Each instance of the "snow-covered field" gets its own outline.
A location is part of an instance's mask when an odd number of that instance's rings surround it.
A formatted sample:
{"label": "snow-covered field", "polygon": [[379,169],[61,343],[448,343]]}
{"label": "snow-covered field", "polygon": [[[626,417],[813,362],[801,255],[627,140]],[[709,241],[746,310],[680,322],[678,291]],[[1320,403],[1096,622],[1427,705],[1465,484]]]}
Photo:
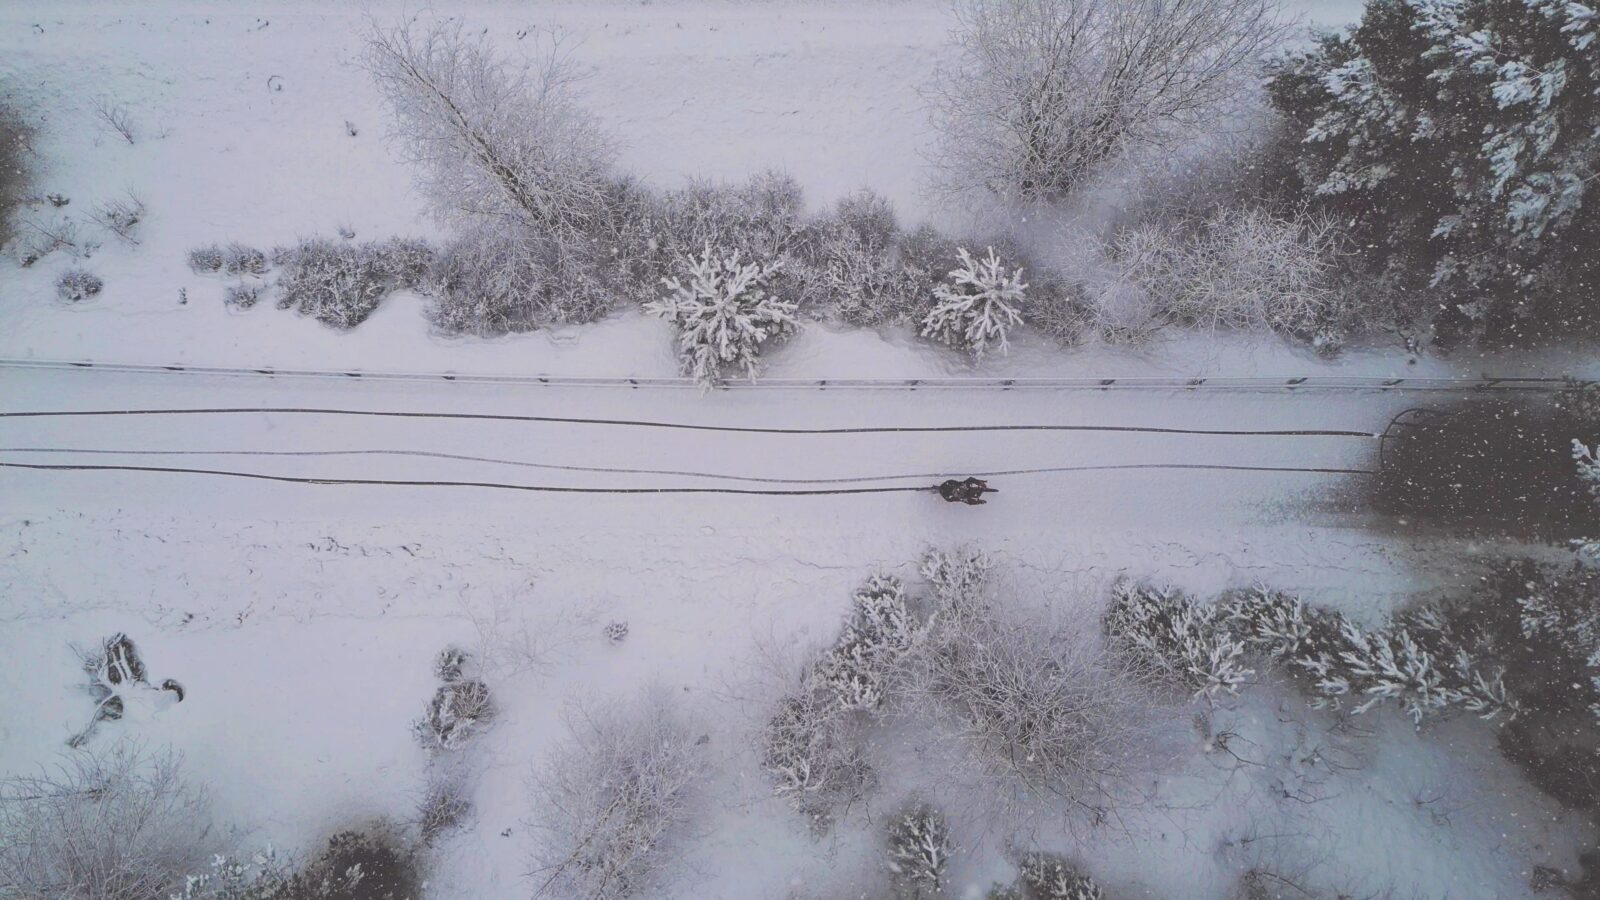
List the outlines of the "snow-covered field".
{"label": "snow-covered field", "polygon": [[[183,703],[152,701],[99,731],[179,750],[237,845],[310,851],[334,829],[380,817],[405,820],[423,793],[430,761],[410,732],[437,684],[431,662],[447,643],[483,650],[501,714],[469,753],[475,814],[431,852],[430,898],[527,897],[529,775],[565,732],[564,715],[657,685],[704,721],[714,776],[683,865],[646,895],[679,898],[880,897],[883,819],[911,795],[964,788],[924,782],[941,750],[911,736],[879,750],[898,763],[868,804],[820,840],[771,791],[753,741],[770,709],[763,653],[832,640],[855,587],[876,571],[916,580],[916,560],[928,547],[980,546],[994,553],[1007,590],[1092,620],[1118,577],[1164,580],[1201,595],[1261,583],[1370,621],[1408,601],[1472,584],[1488,547],[1426,533],[1365,511],[1362,475],[1179,469],[1092,470],[993,476],[1002,492],[983,508],[945,504],[929,493],[793,496],[526,493],[479,487],[302,484],[180,473],[1,469],[0,482],[0,775],[49,766],[90,711],[72,644],[129,633],[155,679],[177,678],[189,691]],[[363,237],[435,234],[404,168],[384,142],[384,111],[355,59],[364,12],[356,3],[94,2],[0,6],[0,75],[45,109],[43,187],[82,204],[133,189],[152,211],[138,246],[109,241],[93,259],[108,285],[94,301],[70,307],[50,301],[59,262],[0,270],[0,358],[659,377],[677,371],[666,324],[630,312],[593,325],[484,342],[430,336],[415,297],[402,293],[357,330],[340,333],[265,304],[243,313],[222,306],[221,283],[190,273],[183,259],[195,244],[239,239],[265,246],[347,226]],[[1025,838],[1086,861],[1113,897],[1225,898],[1248,868],[1269,864],[1322,896],[1526,897],[1535,865],[1571,871],[1594,836],[1501,757],[1491,728],[1465,717],[1417,730],[1398,712],[1380,711],[1345,731],[1286,686],[1269,683],[1209,711],[1247,762],[1203,752],[1191,719],[1203,705],[1171,706],[1138,789],[1147,796],[1113,827],[1074,829],[1034,822]],[[1180,464],[1367,470],[1376,463],[1374,439],[1053,431],[839,434],[753,434],[517,421],[247,412],[200,416],[0,417],[0,462],[211,469],[308,478],[468,481],[575,487],[727,486],[698,473],[907,486],[956,475],[1042,468]],[[578,37],[594,109],[627,141],[621,165],[658,184],[786,167],[821,205],[864,183],[887,195],[912,222],[935,214],[920,192],[925,123],[917,93],[949,25],[942,4],[684,2],[535,4],[504,2],[451,7],[511,48],[522,28],[558,26]],[[626,419],[751,428],[1050,424],[1244,430],[1326,429],[1376,432],[1419,397],[1405,392],[727,391],[135,375],[0,367],[0,412],[271,407]],[[1188,337],[1138,352],[1093,348],[1072,355],[1027,335],[980,370],[992,375],[1457,375],[1594,371],[1593,356],[1411,358],[1378,349],[1327,361],[1268,339]],[[964,360],[906,336],[810,326],[769,360],[772,375],[803,378],[920,377],[971,372]],[[956,847],[946,894],[974,899],[1008,874],[1008,829],[952,801]],[[144,135],[130,146],[95,123],[91,105],[103,96],[128,106]],[[1348,21],[1355,3],[1305,3],[1302,13],[1325,25]],[[610,622],[628,623],[626,641],[604,638]]]}

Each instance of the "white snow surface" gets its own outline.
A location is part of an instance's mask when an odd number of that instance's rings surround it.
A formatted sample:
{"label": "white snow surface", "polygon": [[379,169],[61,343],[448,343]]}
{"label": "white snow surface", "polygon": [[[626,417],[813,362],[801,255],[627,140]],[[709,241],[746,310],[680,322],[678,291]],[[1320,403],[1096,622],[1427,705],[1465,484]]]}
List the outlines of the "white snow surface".
{"label": "white snow surface", "polygon": [[[0,471],[0,773],[48,766],[91,709],[70,647],[126,630],[156,678],[177,677],[189,690],[184,703],[142,706],[98,734],[177,748],[239,846],[310,850],[332,830],[380,816],[405,819],[422,793],[428,759],[409,732],[435,687],[431,659],[445,644],[481,645],[473,620],[499,611],[499,647],[521,634],[546,651],[544,665],[488,673],[502,713],[473,748],[475,818],[432,853],[431,898],[526,897],[528,773],[563,733],[563,712],[657,684],[679,694],[706,723],[716,774],[686,859],[650,896],[692,898],[857,897],[882,891],[882,819],[911,794],[948,790],[957,846],[948,894],[972,899],[1009,874],[1003,840],[960,784],[930,785],[919,775],[944,749],[900,734],[878,750],[901,762],[871,801],[820,842],[770,792],[752,743],[772,699],[759,685],[761,651],[831,640],[857,584],[879,570],[914,580],[914,561],[929,546],[981,545],[995,553],[1008,591],[1090,617],[1118,576],[1165,579],[1201,594],[1260,582],[1364,618],[1471,583],[1490,551],[1361,513],[1359,476],[1148,470],[997,476],[991,504],[967,509],[914,493],[834,497],[539,494],[467,488],[287,484],[178,473]],[[384,117],[357,58],[360,4],[97,1],[0,5],[0,74],[44,106],[45,189],[70,195],[74,211],[131,188],[152,210],[137,248],[108,239],[90,265],[108,280],[98,299],[67,308],[50,299],[61,260],[0,271],[0,357],[350,369],[661,376],[676,372],[668,326],[633,312],[590,326],[488,341],[430,336],[414,295],[395,296],[357,330],[342,334],[264,304],[246,313],[224,309],[221,282],[188,272],[188,248],[229,239],[267,246],[349,225],[360,238],[438,234],[384,140]],[[1573,870],[1589,829],[1536,791],[1496,750],[1492,728],[1467,719],[1414,729],[1396,712],[1368,716],[1370,735],[1338,736],[1288,688],[1266,683],[1210,714],[1268,764],[1233,768],[1198,750],[1190,707],[1176,706],[1144,785],[1160,802],[1128,812],[1122,829],[1036,828],[1039,844],[1081,858],[1116,897],[1223,898],[1250,865],[1273,863],[1318,890],[1401,897],[1525,897],[1534,864]],[[593,106],[627,141],[622,165],[665,187],[693,174],[733,179],[772,165],[790,169],[819,206],[864,183],[888,195],[912,222],[931,214],[920,193],[923,116],[915,90],[936,60],[948,21],[942,3],[545,3],[450,6],[511,48],[521,27],[559,25],[580,38]],[[1226,437],[1060,432],[792,436],[484,421],[245,413],[224,416],[0,418],[0,461],[207,468],[282,475],[619,487],[723,485],[696,475],[581,472],[458,458],[810,479],[916,474],[927,478],[1021,468],[1150,463],[1365,467],[1374,463],[1371,439]],[[1415,395],[1363,393],[796,391],[723,392],[226,378],[0,369],[0,411],[272,406],[616,418],[773,427],[1035,423],[1378,430]],[[819,378],[1002,375],[1559,373],[1598,365],[1580,353],[1413,360],[1386,350],[1358,350],[1328,362],[1268,339],[1192,335],[1140,352],[1093,347],[1068,353],[1026,332],[980,367],[905,334],[809,326],[768,358],[772,375]],[[94,124],[89,105],[103,95],[128,106],[146,134],[131,147]],[[1358,768],[1313,771],[1274,754],[1325,743],[1361,759]],[[1343,1],[1303,7],[1324,25],[1348,21],[1358,6]],[[406,451],[436,455],[238,456],[238,452]],[[1314,783],[1315,803],[1282,798],[1282,785]],[[629,622],[620,645],[601,637],[609,621]]]}

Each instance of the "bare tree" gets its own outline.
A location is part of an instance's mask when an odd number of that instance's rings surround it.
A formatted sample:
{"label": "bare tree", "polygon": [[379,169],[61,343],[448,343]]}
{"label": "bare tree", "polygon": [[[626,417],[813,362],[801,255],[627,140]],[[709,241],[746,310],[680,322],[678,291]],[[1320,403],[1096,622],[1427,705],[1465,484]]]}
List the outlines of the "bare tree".
{"label": "bare tree", "polygon": [[531,824],[541,838],[534,855],[531,876],[536,879],[535,896],[607,900],[638,896],[648,890],[677,852],[691,817],[693,795],[705,771],[704,741],[667,694],[651,692],[636,703],[575,713],[569,720],[573,735],[534,776],[535,816]]}
{"label": "bare tree", "polygon": [[205,807],[202,795],[189,788],[179,775],[179,757],[169,753],[146,754],[133,744],[121,743],[103,751],[74,753],[54,772],[0,779],[0,896],[68,900],[165,900],[204,861]]}
{"label": "bare tree", "polygon": [[423,190],[441,218],[474,222],[492,218],[539,230],[585,229],[599,216],[607,198],[609,168],[615,152],[612,142],[578,101],[581,76],[559,35],[547,35],[527,67],[515,68],[500,60],[483,38],[467,37],[459,21],[435,20],[422,25],[413,20],[388,29],[373,25],[367,42],[366,65],[396,117],[392,135],[408,160],[421,166]]}
{"label": "bare tree", "polygon": [[928,94],[940,136],[935,159],[944,188],[953,192],[981,190],[1022,202],[1057,199],[1071,192],[1089,173],[1133,144],[1157,142],[1174,134],[1174,126],[1194,121],[1242,89],[1258,58],[1280,42],[1285,32],[1272,0],[957,0],[956,57],[933,81]]}
{"label": "bare tree", "polygon": [[136,128],[128,108],[104,98],[99,98],[92,102],[92,109],[95,114],[105,125],[131,145],[136,143]]}

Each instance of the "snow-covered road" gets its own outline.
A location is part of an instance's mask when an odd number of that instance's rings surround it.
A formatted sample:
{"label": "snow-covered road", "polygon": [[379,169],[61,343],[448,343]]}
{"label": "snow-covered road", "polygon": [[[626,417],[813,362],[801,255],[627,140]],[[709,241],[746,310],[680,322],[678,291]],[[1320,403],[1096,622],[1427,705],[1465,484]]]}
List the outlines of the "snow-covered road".
{"label": "snow-covered road", "polygon": [[[218,819],[256,830],[251,840],[303,841],[362,816],[405,817],[424,770],[406,731],[431,689],[429,660],[445,643],[537,645],[547,664],[495,678],[507,710],[485,748],[477,830],[437,873],[446,896],[510,896],[523,870],[521,782],[570,703],[659,683],[683,693],[716,721],[714,744],[737,756],[754,710],[742,699],[756,647],[795,647],[834,634],[853,587],[874,570],[909,576],[928,545],[980,544],[1000,558],[1010,589],[1064,607],[1096,603],[1117,576],[1169,580],[1197,593],[1262,582],[1366,616],[1473,574],[1473,546],[1406,533],[1359,510],[1357,476],[1200,470],[1114,470],[995,477],[1002,492],[985,507],[954,506],[922,493],[803,497],[545,494],[469,488],[296,484],[186,474],[0,470],[0,656],[10,661],[0,695],[0,765],[12,771],[49,763],[86,712],[70,643],[127,630],[157,673],[191,688],[184,704],[119,721],[116,731],[180,749],[212,788]],[[1366,467],[1376,460],[1373,439],[1038,431],[794,435],[487,420],[241,413],[215,415],[0,418],[0,446],[191,452],[403,450],[564,466],[666,469],[797,479],[1138,463]],[[1377,431],[1415,397],[1384,393],[892,392],[630,390],[0,370],[0,411],[226,407],[297,407],[624,419],[769,428],[1028,424]],[[316,477],[491,481],[570,486],[723,485],[699,476],[578,472],[429,456],[172,456],[6,451],[0,461],[177,466]],[[816,848],[758,780],[735,780],[695,864],[712,878],[671,896],[776,896],[811,868]],[[1468,854],[1425,835],[1392,851],[1409,861],[1430,852],[1442,885],[1515,884],[1515,855]],[[1218,893],[1231,875],[1198,844],[1155,874],[1132,862],[1121,875],[1170,887],[1203,875]],[[1361,791],[1349,816],[1386,815],[1382,795]],[[615,648],[599,635],[606,621],[629,622],[627,644]],[[1489,817],[1474,848],[1500,838],[1503,822]],[[1415,771],[1445,771],[1444,755]]]}
{"label": "snow-covered road", "polygon": [[[1376,440],[1341,436],[1249,436],[1080,431],[823,434],[771,434],[479,419],[400,418],[290,413],[0,418],[0,462],[207,469],[308,478],[486,482],[564,487],[680,487],[778,490],[925,485],[945,476],[1026,469],[1089,467],[1084,470],[995,476],[999,494],[984,508],[946,504],[930,493],[771,497],[721,494],[558,494],[465,487],[302,484],[163,472],[0,470],[8,520],[71,521],[60,540],[96,540],[97,529],[142,530],[135,522],[181,521],[224,531],[255,530],[265,520],[331,536],[337,523],[393,535],[396,546],[418,531],[494,537],[521,548],[521,559],[582,561],[614,572],[636,569],[642,555],[693,580],[709,559],[752,558],[767,566],[866,568],[903,565],[927,545],[978,542],[1031,564],[1071,557],[1077,570],[1209,565],[1218,585],[1279,567],[1302,588],[1343,586],[1353,541],[1390,560],[1391,528],[1359,510],[1363,476],[1295,472],[1094,468],[1136,465],[1204,465],[1363,469],[1376,464]],[[1377,431],[1414,397],[1360,392],[1309,395],[1052,392],[698,392],[117,375],[80,371],[0,371],[5,411],[279,407],[619,419],[742,427],[833,428],[872,426],[1024,425]],[[7,556],[0,587],[59,571],[61,558]],[[26,591],[0,592],[0,618],[26,618],[36,610]],[[648,470],[802,482],[765,483],[690,475],[578,469]],[[15,448],[77,448],[95,453],[35,452]],[[1335,561],[1321,583],[1316,559]],[[1379,593],[1410,587],[1408,574]],[[219,561],[236,548],[226,544],[211,552]],[[812,480],[878,478],[835,485]],[[1251,559],[1256,544],[1273,548]]]}
{"label": "snow-covered road", "polygon": [[[457,384],[318,383],[70,372],[6,372],[8,412],[105,410],[272,409],[284,411],[137,415],[9,417],[0,433],[5,462],[186,467],[317,478],[477,481],[589,488],[793,488],[924,483],[948,475],[981,472],[1012,479],[1020,502],[1056,501],[1103,467],[1204,465],[1360,469],[1371,464],[1371,437],[1406,400],[1355,393],[1301,397],[1268,393],[1219,397],[1186,393],[1177,405],[1166,392],[1102,394],[1082,392],[805,391],[702,395],[692,391]],[[1239,482],[1229,493],[1245,503],[1280,486],[1272,472],[1192,472],[1172,485],[1169,472],[1137,470],[1114,476],[1124,490],[1155,479],[1163,492],[1232,478]],[[1016,430],[784,433],[810,429],[948,429],[953,427]],[[168,475],[164,487],[190,501],[195,476]],[[1191,434],[1183,431],[1325,431],[1351,434]],[[509,417],[593,418],[605,422],[527,421]],[[348,415],[339,412],[404,412],[403,416]],[[80,478],[152,479],[155,475],[90,476]],[[1280,473],[1304,485],[1311,474]]]}

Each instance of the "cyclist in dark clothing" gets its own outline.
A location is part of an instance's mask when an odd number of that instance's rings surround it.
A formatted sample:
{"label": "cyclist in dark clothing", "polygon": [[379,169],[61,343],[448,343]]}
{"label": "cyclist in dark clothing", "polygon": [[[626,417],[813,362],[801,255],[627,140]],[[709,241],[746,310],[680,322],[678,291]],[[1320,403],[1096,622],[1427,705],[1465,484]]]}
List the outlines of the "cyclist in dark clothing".
{"label": "cyclist in dark clothing", "polygon": [[950,479],[940,484],[937,489],[942,498],[949,502],[958,502],[974,505],[986,504],[981,494],[998,491],[997,489],[989,487],[986,481],[973,477],[969,477],[964,480]]}

